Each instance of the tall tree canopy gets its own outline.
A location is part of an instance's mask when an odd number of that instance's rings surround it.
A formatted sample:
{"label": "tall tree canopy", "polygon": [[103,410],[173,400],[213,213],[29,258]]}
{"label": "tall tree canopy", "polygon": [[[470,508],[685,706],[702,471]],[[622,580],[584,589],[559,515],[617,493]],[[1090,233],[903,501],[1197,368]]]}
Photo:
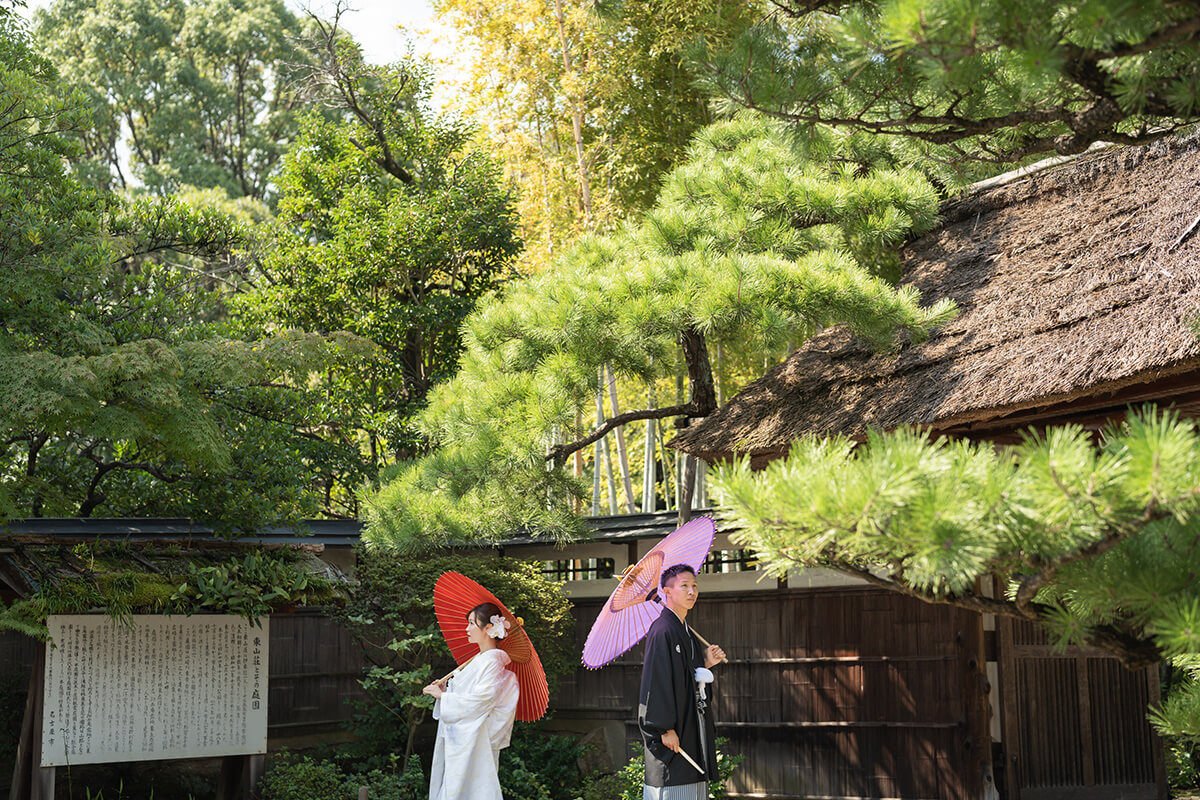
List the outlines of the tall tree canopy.
{"label": "tall tree canopy", "polygon": [[531,270],[541,269],[580,232],[610,230],[627,215],[645,210],[655,201],[662,178],[679,160],[696,131],[713,120],[706,97],[693,87],[693,78],[682,65],[685,46],[697,36],[715,45],[725,45],[757,17],[750,5],[726,0],[678,3],[655,0],[628,0],[603,4],[570,0],[503,0],[486,4],[459,0],[435,0],[435,9],[465,38],[464,57],[470,60],[465,87],[469,109],[481,122],[519,189],[521,221],[529,249],[523,260]]}
{"label": "tall tree canopy", "polygon": [[239,324],[253,339],[280,326],[322,333],[346,330],[378,345],[382,356],[327,371],[319,380],[321,422],[311,433],[356,457],[354,469],[316,470],[328,513],[355,514],[357,486],[395,458],[415,456],[425,445],[409,424],[431,386],[453,373],[461,348],[460,325],[479,299],[511,275],[511,261],[521,248],[513,202],[494,162],[470,142],[472,129],[457,119],[434,117],[428,110],[429,68],[415,59],[381,67],[364,64],[358,47],[331,23],[314,23],[313,65],[303,78],[325,114],[307,116],[279,176],[278,220],[266,237],[247,279],[254,285],[231,302]]}
{"label": "tall tree canopy", "polygon": [[[923,308],[912,290],[897,290],[877,275],[894,268],[894,247],[911,232],[927,229],[935,219],[936,194],[915,171],[864,171],[842,152],[842,139],[828,134],[823,158],[806,158],[777,126],[761,119],[748,118],[707,128],[690,148],[688,160],[669,176],[659,202],[642,223],[613,238],[586,238],[548,272],[511,287],[503,298],[487,302],[467,320],[464,353],[458,375],[433,391],[422,425],[442,448],[407,468],[370,501],[371,539],[400,547],[418,538],[502,533],[524,525],[562,531],[577,524],[570,505],[576,486],[563,467],[567,457],[620,423],[649,418],[705,416],[716,407],[707,345],[716,342],[756,343],[763,348],[801,339],[818,327],[844,321],[879,347],[894,345],[900,333],[917,340],[953,312],[948,303]],[[690,401],[626,414],[590,431],[578,429],[576,420],[595,395],[600,367],[608,363],[616,374],[644,382],[672,373],[681,361],[689,375]]]}
{"label": "tall tree canopy", "polygon": [[77,131],[87,128],[89,99],[66,88],[9,16],[0,19],[0,244],[0,384],[6,400],[0,408],[0,511],[5,515],[183,515],[211,519],[228,528],[251,528],[268,520],[309,516],[317,509],[305,490],[303,452],[308,442],[283,412],[293,405],[292,395],[277,388],[282,380],[333,366],[343,353],[369,350],[348,337],[281,333],[250,341],[231,337],[220,322],[212,263],[228,258],[243,234],[228,215],[189,208],[174,200],[129,201],[78,182],[65,171],[64,160],[78,155]]}
{"label": "tall tree canopy", "polygon": [[[302,31],[298,18],[277,0],[57,0],[35,16],[38,42],[68,83],[86,93],[92,108],[92,123],[83,134],[87,163],[76,166],[101,185],[126,186],[132,178],[158,193],[171,193],[182,186],[221,187],[234,197],[267,198],[274,169],[296,131],[297,98],[287,67],[307,60],[297,43]],[[132,175],[126,175],[123,156],[126,149]]]}
{"label": "tall tree canopy", "polygon": [[980,161],[1004,164],[1045,153],[1075,154],[1097,141],[1136,143],[1162,136],[1200,116],[1200,15],[1194,3],[1163,0],[1140,2],[1033,0],[891,0],[887,3],[841,0],[771,0],[772,15],[746,33],[732,49],[699,48],[695,53],[706,88],[736,105],[750,107],[801,125],[823,123],[899,137],[916,145],[917,152],[949,162]]}

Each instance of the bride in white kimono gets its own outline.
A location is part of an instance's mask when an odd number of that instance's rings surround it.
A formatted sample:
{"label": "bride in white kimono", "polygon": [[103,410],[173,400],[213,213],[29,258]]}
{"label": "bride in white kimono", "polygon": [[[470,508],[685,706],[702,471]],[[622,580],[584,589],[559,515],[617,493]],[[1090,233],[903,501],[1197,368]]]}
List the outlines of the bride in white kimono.
{"label": "bride in white kimono", "polygon": [[486,603],[468,612],[466,630],[469,641],[478,646],[481,652],[448,681],[436,681],[423,688],[423,692],[436,698],[433,715],[439,722],[431,769],[430,800],[502,800],[498,774],[499,751],[509,745],[519,694],[516,676],[506,668],[510,661],[508,654],[498,647],[498,640],[504,637],[511,624],[494,604]]}

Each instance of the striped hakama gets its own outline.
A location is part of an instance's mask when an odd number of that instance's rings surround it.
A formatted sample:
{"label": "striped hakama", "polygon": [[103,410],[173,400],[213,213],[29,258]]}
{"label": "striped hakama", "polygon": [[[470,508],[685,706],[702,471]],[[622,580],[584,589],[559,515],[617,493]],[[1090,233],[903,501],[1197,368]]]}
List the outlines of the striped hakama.
{"label": "striped hakama", "polygon": [[643,800],[708,800],[708,787],[706,781],[689,784],[668,786],[654,786],[644,785]]}

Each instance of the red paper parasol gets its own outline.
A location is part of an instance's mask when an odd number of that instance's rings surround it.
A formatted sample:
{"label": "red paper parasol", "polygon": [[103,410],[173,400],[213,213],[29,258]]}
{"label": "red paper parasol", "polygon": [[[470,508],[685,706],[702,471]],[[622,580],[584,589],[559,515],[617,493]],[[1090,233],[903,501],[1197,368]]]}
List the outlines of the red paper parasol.
{"label": "red paper parasol", "polygon": [[620,583],[603,607],[590,632],[583,651],[583,663],[590,668],[600,668],[632,647],[643,638],[662,610],[661,602],[648,602],[657,595],[662,570],[678,564],[688,564],[698,573],[707,556],[715,536],[715,524],[710,517],[699,517],[678,528],[666,537],[622,576]]}
{"label": "red paper parasol", "polygon": [[544,671],[536,652],[523,627],[523,620],[510,612],[497,598],[476,582],[457,572],[447,571],[439,577],[434,590],[434,604],[439,626],[457,664],[462,665],[479,653],[479,648],[468,640],[465,628],[467,613],[482,603],[494,603],[512,624],[507,636],[497,641],[499,646],[507,653],[511,660],[507,668],[517,676],[520,693],[516,713],[517,720],[535,721],[545,714],[549,699],[548,686]]}

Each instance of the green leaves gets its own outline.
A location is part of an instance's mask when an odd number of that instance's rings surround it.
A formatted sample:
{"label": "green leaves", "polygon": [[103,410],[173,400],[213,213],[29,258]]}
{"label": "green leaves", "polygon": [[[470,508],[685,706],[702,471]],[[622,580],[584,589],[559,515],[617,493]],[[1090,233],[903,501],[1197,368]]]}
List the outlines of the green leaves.
{"label": "green leaves", "polygon": [[93,125],[81,136],[87,158],[78,171],[99,186],[126,187],[122,151],[128,149],[130,166],[142,185],[163,196],[187,186],[220,188],[233,197],[267,198],[273,173],[288,141],[295,135],[298,98],[292,72],[308,58],[297,45],[301,29],[299,19],[278,0],[170,0],[161,3],[142,0],[59,0],[36,14],[39,43],[74,87],[80,87],[93,114]]}
{"label": "green leaves", "polygon": [[235,614],[257,624],[260,617],[269,615],[277,606],[315,605],[330,601],[334,595],[332,584],[325,577],[311,573],[297,560],[263,552],[252,552],[240,559],[235,558],[209,566],[199,566],[194,562],[188,562],[189,571],[170,598],[171,606],[188,614],[198,611]]}
{"label": "green leaves", "polygon": [[717,469],[716,489],[740,529],[739,542],[755,549],[762,563],[779,576],[796,567],[826,566],[862,576],[868,569],[886,585],[936,601],[973,603],[976,582],[996,576],[1010,583],[1010,598],[991,612],[1038,618],[1060,642],[1085,643],[1099,625],[1151,643],[1164,655],[1200,654],[1200,523],[1195,515],[1200,486],[1195,457],[1200,441],[1195,422],[1149,409],[1131,415],[1124,425],[1106,433],[1098,447],[1086,430],[1060,426],[1004,452],[984,443],[933,441],[911,430],[873,435],[858,447],[843,439],[807,437],[796,443],[789,458],[752,473],[745,462]]}
{"label": "green leaves", "polygon": [[[665,182],[659,202],[642,221],[613,236],[584,238],[549,271],[507,287],[504,296],[487,298],[464,323],[464,351],[455,378],[432,390],[421,428],[443,449],[395,475],[370,501],[369,534],[376,543],[408,545],[423,536],[439,540],[531,527],[565,536],[577,526],[570,506],[583,487],[545,460],[550,447],[582,437],[576,422],[594,400],[601,364],[640,384],[674,376],[684,357],[680,339],[689,333],[757,360],[830,324],[845,323],[881,350],[906,339],[919,340],[954,313],[950,302],[923,307],[914,290],[897,290],[881,276],[895,264],[894,245],[904,235],[934,223],[937,196],[917,173],[882,170],[864,173],[807,159],[776,123],[749,116],[707,128],[692,145],[688,159]],[[833,153],[847,143],[826,133],[821,145]]]}

